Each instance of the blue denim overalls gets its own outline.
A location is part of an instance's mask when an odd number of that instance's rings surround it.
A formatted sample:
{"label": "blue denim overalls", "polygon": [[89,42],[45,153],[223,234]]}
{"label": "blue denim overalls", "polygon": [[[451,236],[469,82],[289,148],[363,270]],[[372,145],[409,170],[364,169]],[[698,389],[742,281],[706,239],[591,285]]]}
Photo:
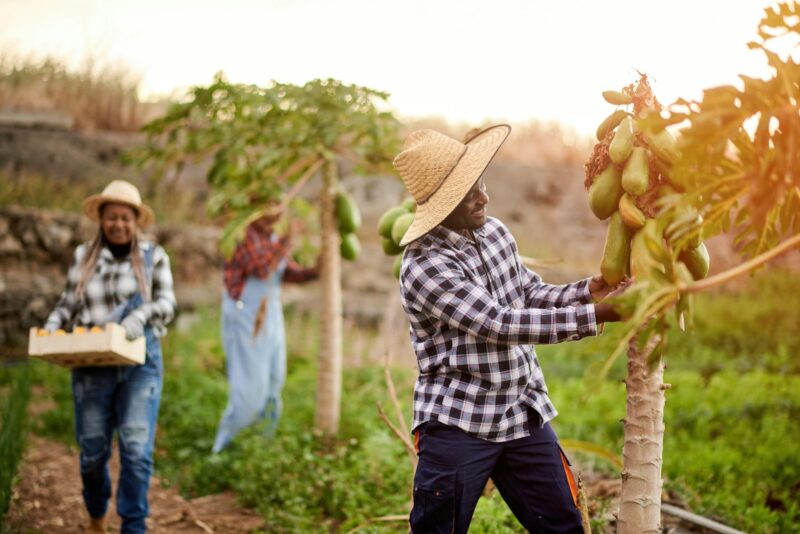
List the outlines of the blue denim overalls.
{"label": "blue denim overalls", "polygon": [[[74,401],[76,436],[80,449],[80,468],[83,485],[84,502],[90,515],[98,519],[106,514],[111,491],[108,463],[111,453],[114,430],[118,433],[121,468],[116,498],[117,512],[122,519],[122,534],[146,532],[145,520],[149,510],[147,497],[153,466],[152,458],[156,423],[162,390],[163,363],[160,342],[150,326],[145,326],[146,348],[146,359],[143,365],[74,368],[72,372],[72,386]],[[142,294],[138,293],[112,311],[107,322],[118,322],[143,303]],[[145,276],[148,284],[152,284],[153,258],[154,246],[144,250]]]}
{"label": "blue denim overalls", "polygon": [[[212,450],[216,453],[222,450],[239,431],[261,419],[266,419],[268,423],[266,430],[268,435],[274,431],[282,411],[281,391],[285,382],[286,368],[286,348],[284,322],[281,300],[281,281],[287,264],[284,258],[266,280],[250,276],[246,281],[239,300],[234,300],[225,292],[223,297],[221,326],[229,386],[229,400],[221,419]],[[259,310],[263,305],[265,313],[259,325]]]}

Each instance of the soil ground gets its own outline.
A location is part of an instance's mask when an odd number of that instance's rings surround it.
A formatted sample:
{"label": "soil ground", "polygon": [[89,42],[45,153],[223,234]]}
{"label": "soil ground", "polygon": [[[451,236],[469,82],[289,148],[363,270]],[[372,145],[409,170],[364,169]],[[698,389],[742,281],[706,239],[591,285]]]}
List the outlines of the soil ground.
{"label": "soil ground", "polygon": [[[83,504],[77,451],[63,444],[30,434],[26,453],[18,472],[19,482],[15,488],[7,520],[11,532],[27,533],[32,532],[74,534],[83,532],[89,521]],[[263,520],[257,513],[239,506],[232,491],[188,500],[182,497],[176,487],[163,488],[158,478],[153,477],[149,497],[151,511],[147,531],[155,533],[243,534],[264,527]],[[113,494],[108,515],[108,532],[119,532],[120,519],[116,514]],[[119,466],[118,456],[115,449],[110,465],[112,481],[115,489]]]}

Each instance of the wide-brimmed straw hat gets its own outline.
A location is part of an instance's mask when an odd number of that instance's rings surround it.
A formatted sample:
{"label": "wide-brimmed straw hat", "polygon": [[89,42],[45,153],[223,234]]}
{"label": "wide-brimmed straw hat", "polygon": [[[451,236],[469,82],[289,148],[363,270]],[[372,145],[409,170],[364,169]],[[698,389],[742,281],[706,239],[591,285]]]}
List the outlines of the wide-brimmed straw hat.
{"label": "wide-brimmed straw hat", "polygon": [[414,131],[406,138],[402,152],[394,159],[393,164],[417,204],[414,220],[399,245],[403,246],[423,236],[442,222],[459,204],[480,177],[511,130],[510,126],[502,124],[483,129],[464,143],[434,130],[426,129]]}
{"label": "wide-brimmed straw hat", "polygon": [[155,221],[153,210],[143,203],[138,189],[132,183],[122,180],[114,180],[105,187],[101,194],[90,196],[83,201],[83,213],[90,219],[94,221],[99,221],[100,217],[100,209],[103,204],[110,203],[117,203],[127,205],[133,208],[137,214],[137,223],[142,227],[147,226]]}

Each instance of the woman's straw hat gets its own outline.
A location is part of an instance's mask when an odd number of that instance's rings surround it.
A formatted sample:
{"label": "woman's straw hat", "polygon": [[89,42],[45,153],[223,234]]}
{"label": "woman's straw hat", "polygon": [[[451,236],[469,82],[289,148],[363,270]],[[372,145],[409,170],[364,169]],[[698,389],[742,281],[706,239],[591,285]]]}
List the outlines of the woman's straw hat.
{"label": "woman's straw hat", "polygon": [[90,219],[94,221],[99,221],[100,217],[100,209],[103,204],[110,203],[118,203],[130,206],[137,212],[137,221],[140,227],[147,226],[155,221],[155,217],[153,211],[146,205],[142,202],[140,194],[136,186],[126,181],[120,180],[114,180],[105,187],[101,194],[97,195],[93,195],[85,199],[83,203],[83,213]]}
{"label": "woman's straw hat", "polygon": [[426,129],[414,131],[406,138],[402,152],[394,159],[394,166],[417,205],[414,220],[399,245],[403,246],[423,236],[442,222],[460,203],[479,178],[511,131],[510,125],[501,124],[484,129],[463,143],[434,130]]}

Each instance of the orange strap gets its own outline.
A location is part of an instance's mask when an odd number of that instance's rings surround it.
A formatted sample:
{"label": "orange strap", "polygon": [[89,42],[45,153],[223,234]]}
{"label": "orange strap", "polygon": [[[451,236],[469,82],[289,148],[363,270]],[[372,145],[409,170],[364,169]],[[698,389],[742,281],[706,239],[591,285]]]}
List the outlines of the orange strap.
{"label": "orange strap", "polygon": [[414,448],[416,453],[419,454],[419,430],[415,430],[414,435]]}
{"label": "orange strap", "polygon": [[566,475],[575,506],[578,507],[578,488],[571,469],[562,451],[561,456],[562,464]]}

